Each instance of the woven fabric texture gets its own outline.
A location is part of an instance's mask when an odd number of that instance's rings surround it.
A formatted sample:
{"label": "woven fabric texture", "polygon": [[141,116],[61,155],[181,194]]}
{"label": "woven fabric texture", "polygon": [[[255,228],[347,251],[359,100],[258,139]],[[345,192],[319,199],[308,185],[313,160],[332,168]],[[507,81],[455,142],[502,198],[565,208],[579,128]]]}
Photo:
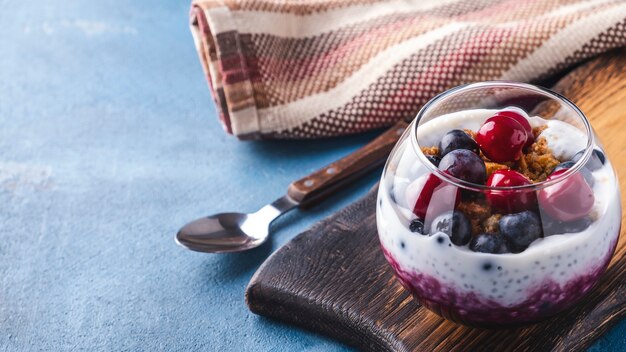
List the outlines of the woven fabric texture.
{"label": "woven fabric texture", "polygon": [[330,0],[193,0],[191,12],[191,28],[197,49],[225,130],[241,139],[280,138],[315,138],[351,134],[382,127],[415,115],[421,106],[436,94],[460,84],[488,80],[536,81],[550,76],[588,58],[626,44],[626,1],[532,0],[407,0],[403,1],[353,0],[334,1]]}

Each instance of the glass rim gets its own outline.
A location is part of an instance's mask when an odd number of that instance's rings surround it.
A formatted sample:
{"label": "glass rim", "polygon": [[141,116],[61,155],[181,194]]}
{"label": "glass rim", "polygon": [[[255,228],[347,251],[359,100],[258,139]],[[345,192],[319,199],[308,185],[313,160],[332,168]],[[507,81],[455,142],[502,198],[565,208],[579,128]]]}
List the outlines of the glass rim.
{"label": "glass rim", "polygon": [[[410,136],[412,148],[422,163],[435,175],[446,182],[465,189],[481,192],[497,190],[498,191],[533,191],[542,189],[562,182],[580,170],[586,164],[592,153],[595,145],[593,132],[590,124],[587,118],[584,114],[573,102],[561,95],[549,89],[531,84],[511,81],[484,81],[482,82],[472,83],[458,86],[445,91],[439,94],[427,102],[418,112],[410,128]],[[568,169],[553,180],[546,180],[526,185],[499,187],[495,187],[473,183],[460,179],[440,170],[426,158],[426,156],[422,151],[417,140],[417,130],[420,122],[429,108],[441,100],[452,94],[471,89],[482,88],[489,88],[491,87],[504,87],[525,89],[546,95],[553,99],[561,102],[570,107],[578,116],[582,120],[587,138],[587,143],[584,150],[583,156],[576,162],[574,166]]]}

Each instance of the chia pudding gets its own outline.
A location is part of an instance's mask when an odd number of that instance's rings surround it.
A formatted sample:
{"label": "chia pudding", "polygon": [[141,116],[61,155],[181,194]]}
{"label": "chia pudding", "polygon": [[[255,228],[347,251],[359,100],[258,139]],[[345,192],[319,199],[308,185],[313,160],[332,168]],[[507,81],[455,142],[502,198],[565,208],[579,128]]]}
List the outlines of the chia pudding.
{"label": "chia pudding", "polygon": [[[599,144],[578,127],[564,121],[528,115],[526,111],[512,107],[498,110],[482,109],[464,110],[440,116],[407,131],[396,147],[386,166],[378,193],[377,216],[378,233],[383,251],[403,286],[412,292],[424,306],[450,320],[474,326],[518,325],[541,320],[571,306],[590,290],[605,270],[614,252],[620,231],[621,213],[619,189],[613,169]],[[591,145],[585,165],[581,160]]]}

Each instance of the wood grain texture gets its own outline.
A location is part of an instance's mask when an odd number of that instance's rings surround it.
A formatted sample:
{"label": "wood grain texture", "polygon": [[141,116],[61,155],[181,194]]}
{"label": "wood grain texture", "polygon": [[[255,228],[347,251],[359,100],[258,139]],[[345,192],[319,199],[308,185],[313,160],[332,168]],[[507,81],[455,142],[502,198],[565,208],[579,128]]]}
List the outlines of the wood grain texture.
{"label": "wood grain texture", "polygon": [[404,121],[398,121],[395,125],[361,148],[345,157],[322,168],[299,180],[293,182],[288,189],[288,195],[294,200],[300,203],[300,207],[305,207],[333,193],[339,188],[345,186],[364,174],[384,164],[389,154],[404,131],[408,127],[408,123]]}
{"label": "wood grain texture", "polygon": [[[421,307],[397,282],[380,249],[375,224],[375,191],[373,188],[365,197],[298,236],[271,256],[252,278],[246,293],[247,302],[252,312],[323,333],[364,350],[375,351],[444,351],[452,350],[579,351],[584,349],[626,314],[626,248],[623,233],[609,268],[596,287],[580,304],[549,320],[523,328],[492,330],[471,328],[451,323]],[[618,173],[623,195],[626,194],[626,76],[626,51],[619,51],[596,59],[573,71],[555,85],[554,89],[574,101],[590,119]]]}

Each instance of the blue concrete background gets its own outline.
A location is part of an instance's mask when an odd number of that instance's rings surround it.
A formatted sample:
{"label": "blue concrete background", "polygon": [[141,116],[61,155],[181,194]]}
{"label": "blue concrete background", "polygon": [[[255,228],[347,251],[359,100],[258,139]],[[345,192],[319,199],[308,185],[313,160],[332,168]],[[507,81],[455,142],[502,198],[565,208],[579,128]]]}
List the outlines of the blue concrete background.
{"label": "blue concrete background", "polygon": [[[373,174],[345,192],[307,212],[296,211],[279,220],[271,243],[245,254],[213,255],[190,252],[176,246],[172,238],[179,227],[193,218],[225,210],[251,211],[281,195],[290,181],[348,153],[371,139],[374,134],[322,141],[240,143],[221,131],[187,25],[187,1],[26,1],[0,0],[0,23],[3,29],[0,54],[0,351],[63,350],[190,350],[335,351],[347,348],[324,337],[255,316],[248,311],[243,300],[244,288],[257,267],[271,252],[316,221],[357,199],[376,181]],[[626,343],[626,321],[593,346],[592,351],[623,350]]]}

